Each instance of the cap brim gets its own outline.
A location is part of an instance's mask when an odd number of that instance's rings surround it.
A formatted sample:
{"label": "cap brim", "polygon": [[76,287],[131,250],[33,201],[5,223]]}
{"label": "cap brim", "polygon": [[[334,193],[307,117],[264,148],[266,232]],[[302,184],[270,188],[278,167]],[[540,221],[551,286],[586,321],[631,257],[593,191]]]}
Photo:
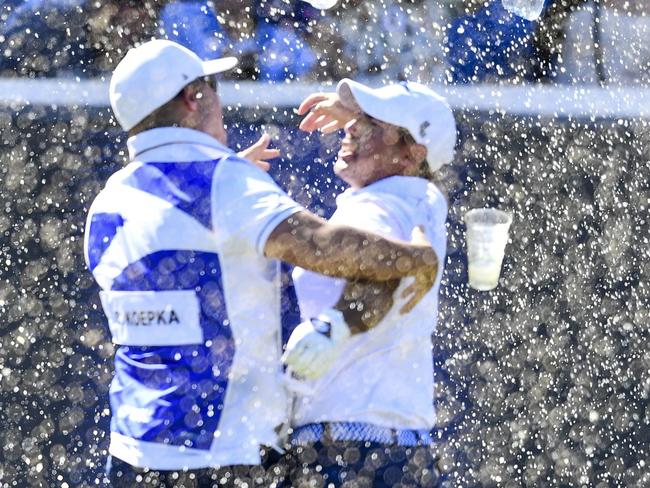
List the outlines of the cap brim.
{"label": "cap brim", "polygon": [[[340,81],[337,86],[337,93],[342,103],[347,107],[354,110],[360,110],[367,113],[366,111],[368,99],[373,99],[372,89],[369,88],[355,81],[346,78]],[[360,93],[361,95],[361,101],[357,98]]]}
{"label": "cap brim", "polygon": [[222,58],[212,60],[203,61],[203,75],[210,75],[219,73],[230,70],[235,67],[238,63],[238,59],[235,57],[226,57]]}
{"label": "cap brim", "polygon": [[347,78],[340,81],[337,86],[337,93],[343,104],[349,108],[356,110],[360,110],[364,113],[372,117],[387,123],[400,126],[396,123],[392,104],[386,104],[384,96],[377,90],[366,86],[353,80]]}

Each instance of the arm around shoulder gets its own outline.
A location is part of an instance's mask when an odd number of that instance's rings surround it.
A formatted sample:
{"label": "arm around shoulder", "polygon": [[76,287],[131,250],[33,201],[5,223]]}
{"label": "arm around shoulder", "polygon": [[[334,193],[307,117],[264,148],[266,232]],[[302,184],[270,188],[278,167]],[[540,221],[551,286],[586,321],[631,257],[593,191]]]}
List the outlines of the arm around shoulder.
{"label": "arm around shoulder", "polygon": [[266,241],[264,252],[267,257],[275,258],[322,274],[349,279],[364,279],[376,281],[385,281],[397,279],[407,276],[414,276],[427,291],[434,283],[438,268],[438,260],[435,252],[429,245],[415,245],[395,240],[384,238],[372,233],[347,226],[331,224],[305,210],[294,214],[283,221],[273,230]]}

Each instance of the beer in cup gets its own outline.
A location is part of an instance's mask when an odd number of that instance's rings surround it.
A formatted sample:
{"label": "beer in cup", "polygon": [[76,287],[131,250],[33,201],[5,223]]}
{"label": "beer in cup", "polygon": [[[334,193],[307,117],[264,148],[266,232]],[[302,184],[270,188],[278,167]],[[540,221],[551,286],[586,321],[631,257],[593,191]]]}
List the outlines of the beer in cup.
{"label": "beer in cup", "polygon": [[498,285],[502,262],[508,237],[508,231],[513,217],[506,212],[495,209],[472,209],[466,213],[464,219],[466,225],[469,284],[472,288],[483,291],[491,290]]}

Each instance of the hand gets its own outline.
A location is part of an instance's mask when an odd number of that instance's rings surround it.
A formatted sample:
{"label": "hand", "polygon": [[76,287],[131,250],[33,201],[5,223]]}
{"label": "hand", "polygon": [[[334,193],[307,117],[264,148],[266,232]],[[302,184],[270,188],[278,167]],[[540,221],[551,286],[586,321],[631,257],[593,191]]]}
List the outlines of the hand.
{"label": "hand", "polygon": [[362,333],[374,327],[388,314],[394,303],[394,293],[400,283],[399,279],[378,282],[363,280],[348,281],[337,305],[338,310],[346,310],[345,316],[346,322],[350,329],[352,335]]}
{"label": "hand", "polygon": [[336,93],[316,93],[307,97],[300,105],[297,112],[300,115],[308,114],[300,123],[299,128],[304,131],[311,132],[315,130],[319,130],[323,133],[327,134],[341,129],[351,120],[357,116],[357,112],[343,105]]}
{"label": "hand", "polygon": [[417,226],[412,230],[411,244],[422,248],[417,254],[418,259],[416,271],[414,275],[414,281],[403,290],[401,297],[406,299],[410,297],[406,304],[400,308],[400,313],[403,314],[410,312],[432,287],[437,277],[439,264],[437,256],[426,237],[422,226]]}
{"label": "hand", "polygon": [[298,325],[289,338],[282,360],[294,373],[307,379],[314,380],[324,375],[336,361],[340,353],[340,346],[350,335],[350,331],[344,320],[341,312],[331,309],[322,314],[316,319],[310,319]]}
{"label": "hand", "polygon": [[264,171],[268,171],[270,168],[270,164],[265,160],[276,158],[280,156],[280,150],[276,149],[268,149],[271,139],[268,133],[264,133],[258,140],[258,141],[249,147],[239,152],[237,156],[248,160]]}

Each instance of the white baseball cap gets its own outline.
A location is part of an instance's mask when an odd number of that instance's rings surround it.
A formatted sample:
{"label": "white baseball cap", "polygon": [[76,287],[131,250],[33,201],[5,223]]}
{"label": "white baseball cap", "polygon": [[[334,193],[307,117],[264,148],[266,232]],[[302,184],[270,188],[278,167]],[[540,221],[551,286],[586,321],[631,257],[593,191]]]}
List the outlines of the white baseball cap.
{"label": "white baseball cap", "polygon": [[456,125],[453,113],[445,99],[424,85],[414,82],[403,82],[374,89],[349,79],[342,79],[337,86],[337,92],[343,104],[350,107],[359,108],[368,115],[381,121],[407,129],[416,142],[426,147],[428,164],[433,172],[453,160],[456,141]]}
{"label": "white baseball cap", "polygon": [[154,111],[172,99],[188,84],[200,77],[226,71],[234,67],[238,61],[236,57],[229,57],[205,61],[201,60],[194,52],[177,43],[167,40],[152,40],[130,49],[114,70],[110,83],[109,92],[110,102],[116,117],[123,129],[128,131]]}

